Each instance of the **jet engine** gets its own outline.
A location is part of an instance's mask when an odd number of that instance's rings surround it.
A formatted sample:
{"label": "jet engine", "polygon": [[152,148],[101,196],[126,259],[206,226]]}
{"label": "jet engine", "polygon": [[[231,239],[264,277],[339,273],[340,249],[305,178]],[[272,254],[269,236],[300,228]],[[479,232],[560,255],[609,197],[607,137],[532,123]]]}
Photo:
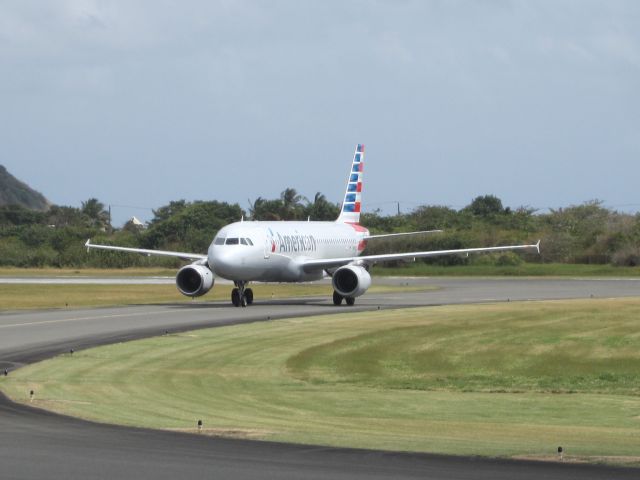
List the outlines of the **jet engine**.
{"label": "jet engine", "polygon": [[207,293],[214,286],[214,276],[211,270],[205,266],[194,264],[193,264],[182,267],[178,272],[176,278],[176,284],[178,289],[183,295],[191,297],[198,297]]}
{"label": "jet engine", "polygon": [[332,284],[335,291],[343,297],[357,297],[365,293],[371,284],[371,277],[369,273],[365,268],[360,266],[349,265],[338,268],[333,274],[332,279]]}

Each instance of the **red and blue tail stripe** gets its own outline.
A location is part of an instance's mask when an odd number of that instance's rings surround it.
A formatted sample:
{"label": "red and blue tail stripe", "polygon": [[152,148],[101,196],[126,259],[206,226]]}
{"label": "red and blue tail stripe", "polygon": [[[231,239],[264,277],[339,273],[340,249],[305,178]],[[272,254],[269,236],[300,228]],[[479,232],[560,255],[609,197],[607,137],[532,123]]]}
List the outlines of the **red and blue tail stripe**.
{"label": "red and blue tail stripe", "polygon": [[340,215],[337,221],[347,223],[358,223],[360,218],[361,206],[362,179],[364,163],[364,145],[358,144],[353,158],[352,165],[342,206]]}

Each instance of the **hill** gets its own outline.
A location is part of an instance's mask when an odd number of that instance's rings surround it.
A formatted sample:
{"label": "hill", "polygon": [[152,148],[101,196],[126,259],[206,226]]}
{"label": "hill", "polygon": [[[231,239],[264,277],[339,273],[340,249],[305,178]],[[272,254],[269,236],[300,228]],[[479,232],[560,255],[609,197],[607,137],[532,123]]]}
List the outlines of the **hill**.
{"label": "hill", "polygon": [[49,201],[40,193],[34,190],[24,183],[17,179],[7,171],[3,165],[0,165],[0,206],[7,205],[18,205],[35,210],[44,211],[48,209],[50,205]]}

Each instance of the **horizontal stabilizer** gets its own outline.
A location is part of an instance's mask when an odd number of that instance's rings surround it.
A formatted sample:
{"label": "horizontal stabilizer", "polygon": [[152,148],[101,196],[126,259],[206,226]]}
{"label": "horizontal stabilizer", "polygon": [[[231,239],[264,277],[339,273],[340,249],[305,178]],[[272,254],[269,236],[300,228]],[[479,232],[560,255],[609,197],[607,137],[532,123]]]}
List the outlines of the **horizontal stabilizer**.
{"label": "horizontal stabilizer", "polygon": [[411,236],[443,232],[443,230],[428,230],[426,231],[405,232],[399,233],[382,234],[376,235],[371,235],[364,237],[364,240],[378,239],[383,238],[389,238],[405,236]]}

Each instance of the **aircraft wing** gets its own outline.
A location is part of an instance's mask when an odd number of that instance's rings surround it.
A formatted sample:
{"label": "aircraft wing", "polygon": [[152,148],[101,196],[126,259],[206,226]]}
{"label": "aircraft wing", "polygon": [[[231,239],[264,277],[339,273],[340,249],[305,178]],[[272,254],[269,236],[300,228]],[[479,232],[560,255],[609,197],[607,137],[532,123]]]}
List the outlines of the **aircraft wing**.
{"label": "aircraft wing", "polygon": [[426,231],[407,232],[386,234],[372,235],[366,236],[362,239],[367,240],[383,238],[388,238],[405,236],[409,236],[434,233],[440,233],[444,230],[428,230]]}
{"label": "aircraft wing", "polygon": [[353,263],[354,264],[365,264],[370,265],[381,262],[400,260],[413,260],[417,258],[433,257],[438,256],[461,254],[508,251],[515,250],[534,250],[539,253],[540,240],[536,244],[528,245],[503,246],[463,249],[446,250],[415,252],[359,256],[328,259],[316,259],[304,261],[303,270],[309,272],[326,269],[335,268]]}
{"label": "aircraft wing", "polygon": [[177,252],[171,251],[153,250],[123,247],[104,245],[91,244],[89,239],[85,244],[87,250],[94,249],[99,249],[143,254],[149,256],[153,255],[156,256],[166,256],[179,258],[185,260],[207,260],[207,255],[191,253]]}

